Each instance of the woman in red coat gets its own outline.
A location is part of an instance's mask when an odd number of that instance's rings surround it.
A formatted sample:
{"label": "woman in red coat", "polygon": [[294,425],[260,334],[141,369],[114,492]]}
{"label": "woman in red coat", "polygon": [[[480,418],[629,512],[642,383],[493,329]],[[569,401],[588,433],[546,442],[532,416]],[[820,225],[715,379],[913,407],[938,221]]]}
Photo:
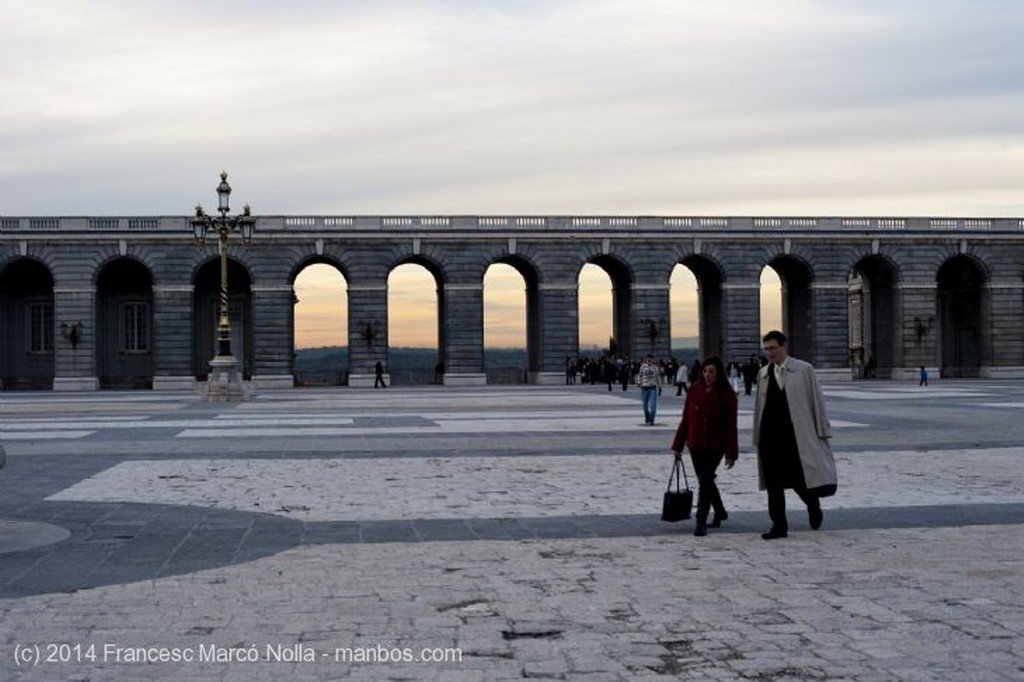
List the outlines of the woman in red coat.
{"label": "woman in red coat", "polygon": [[[705,536],[709,526],[717,529],[728,516],[715,481],[717,469],[724,456],[727,470],[732,468],[738,458],[737,421],[738,402],[736,393],[730,385],[722,360],[714,356],[706,359],[701,365],[701,380],[694,383],[688,391],[681,420],[671,448],[676,459],[680,458],[684,445],[689,448],[693,465],[698,479],[698,500],[694,535]],[[710,524],[706,521],[713,506],[715,514]]]}

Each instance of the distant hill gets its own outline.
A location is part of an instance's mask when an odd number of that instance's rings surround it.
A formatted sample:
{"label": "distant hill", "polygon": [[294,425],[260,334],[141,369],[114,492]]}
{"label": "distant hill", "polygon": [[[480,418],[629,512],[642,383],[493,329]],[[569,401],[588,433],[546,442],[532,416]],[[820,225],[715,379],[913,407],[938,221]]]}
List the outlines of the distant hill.
{"label": "distant hill", "polygon": [[[296,384],[302,386],[326,386],[347,383],[348,361],[348,347],[326,347],[297,349],[294,370]],[[438,358],[437,350],[432,348],[393,347],[388,349],[386,370],[395,385],[431,384],[440,381],[436,372]],[[485,350],[485,366],[488,384],[521,384],[527,381],[527,351],[521,348],[490,348]],[[689,337],[673,338],[672,355],[678,360],[690,363],[699,356],[695,338]],[[581,355],[598,358],[605,349],[594,346],[580,348]]]}
{"label": "distant hill", "polygon": [[[348,367],[348,348],[328,347],[296,349],[295,370],[296,382],[300,385],[332,385],[344,382]],[[396,384],[421,384],[432,383],[437,377],[438,351],[432,348],[391,347],[388,351],[386,370]],[[525,381],[527,365],[526,349],[492,348],[485,350],[485,365],[488,376],[488,383],[521,383]]]}

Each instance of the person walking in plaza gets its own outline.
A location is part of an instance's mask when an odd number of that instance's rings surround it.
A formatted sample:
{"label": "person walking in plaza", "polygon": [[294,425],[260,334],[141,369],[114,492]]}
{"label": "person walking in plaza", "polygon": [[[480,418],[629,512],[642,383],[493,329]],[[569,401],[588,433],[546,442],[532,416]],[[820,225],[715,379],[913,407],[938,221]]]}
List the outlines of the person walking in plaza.
{"label": "person walking in plaza", "polygon": [[683,391],[688,390],[687,385],[687,381],[689,377],[689,367],[685,361],[678,364],[675,379],[675,384],[677,388],[676,396],[681,396]]}
{"label": "person walking in plaza", "polygon": [[919,386],[928,386],[928,374],[927,370],[925,366],[920,366],[919,379]]}
{"label": "person walking in plaza", "polygon": [[659,386],[660,369],[655,362],[652,354],[646,354],[637,374],[637,383],[640,388],[646,425],[654,425],[656,415]]}
{"label": "person walking in plaza", "polygon": [[377,361],[375,365],[375,379],[374,388],[380,387],[385,388],[387,387],[384,380],[384,368],[381,361]]}
{"label": "person walking in plaza", "polygon": [[[694,535],[705,536],[709,527],[717,529],[728,516],[715,481],[717,469],[724,456],[727,469],[732,469],[738,457],[737,417],[738,399],[727,378],[721,358],[711,356],[701,364],[701,380],[693,384],[687,392],[681,419],[671,448],[676,459],[680,459],[683,447],[689,447],[692,463],[698,479],[698,496]],[[714,516],[710,524],[706,521],[713,506]]]}
{"label": "person walking in plaza", "polygon": [[753,424],[753,444],[757,449],[760,488],[767,491],[769,515],[773,526],[761,536],[767,540],[787,537],[788,529],[785,507],[785,489],[792,488],[806,505],[811,529],[818,529],[824,519],[819,497],[834,495],[837,485],[837,473],[829,442],[831,432],[823,396],[814,368],[811,364],[788,355],[786,335],[779,331],[771,331],[763,337],[763,349],[770,361],[759,372]]}

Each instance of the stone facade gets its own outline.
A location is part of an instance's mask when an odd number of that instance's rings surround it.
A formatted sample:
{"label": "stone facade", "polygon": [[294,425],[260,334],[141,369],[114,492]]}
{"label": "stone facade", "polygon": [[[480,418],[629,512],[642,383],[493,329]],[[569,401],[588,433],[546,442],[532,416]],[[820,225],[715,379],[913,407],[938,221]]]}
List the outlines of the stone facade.
{"label": "stone facade", "polygon": [[[760,351],[759,284],[762,267],[773,266],[783,282],[783,328],[791,337],[791,351],[833,378],[858,378],[871,358],[878,377],[907,378],[925,366],[936,376],[1024,377],[1024,219],[591,217],[439,216],[259,217],[252,245],[231,241],[229,266],[234,353],[255,387],[293,385],[294,280],[311,263],[328,263],[340,270],[348,285],[349,384],[372,386],[375,362],[388,360],[387,282],[392,269],[407,262],[424,265],[438,283],[439,357],[446,385],[484,384],[483,278],[491,263],[515,266],[526,282],[529,380],[536,383],[562,383],[566,357],[578,355],[578,275],[587,262],[604,267],[613,284],[613,334],[621,354],[670,355],[669,279],[677,263],[691,268],[699,284],[701,352],[738,360]],[[216,244],[193,245],[189,217],[4,218],[0,218],[0,375],[4,386],[83,390],[119,386],[188,387],[209,372],[219,271]]]}

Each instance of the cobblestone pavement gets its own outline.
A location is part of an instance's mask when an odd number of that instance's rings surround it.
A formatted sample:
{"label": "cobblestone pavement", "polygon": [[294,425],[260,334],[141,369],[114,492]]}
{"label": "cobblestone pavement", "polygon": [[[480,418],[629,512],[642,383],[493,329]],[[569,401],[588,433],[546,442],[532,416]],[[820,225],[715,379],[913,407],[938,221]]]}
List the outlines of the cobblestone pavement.
{"label": "cobblestone pavement", "polygon": [[[705,539],[691,536],[692,523],[664,524],[656,518],[672,457],[667,450],[682,403],[666,389],[656,427],[643,427],[638,393],[590,387],[285,391],[236,405],[211,405],[174,393],[0,394],[0,441],[8,450],[8,466],[0,474],[0,680],[16,680],[665,679],[726,680],[1016,680],[1024,676],[1024,575],[1020,559],[1024,545],[1024,388],[1009,382],[944,382],[925,389],[880,381],[827,386],[841,490],[826,501],[824,527],[811,532],[796,497],[790,497],[790,538],[765,543],[757,535],[768,523],[751,447],[742,448],[740,464],[718,476],[731,517]],[[748,443],[750,398],[741,396],[742,444]]]}

